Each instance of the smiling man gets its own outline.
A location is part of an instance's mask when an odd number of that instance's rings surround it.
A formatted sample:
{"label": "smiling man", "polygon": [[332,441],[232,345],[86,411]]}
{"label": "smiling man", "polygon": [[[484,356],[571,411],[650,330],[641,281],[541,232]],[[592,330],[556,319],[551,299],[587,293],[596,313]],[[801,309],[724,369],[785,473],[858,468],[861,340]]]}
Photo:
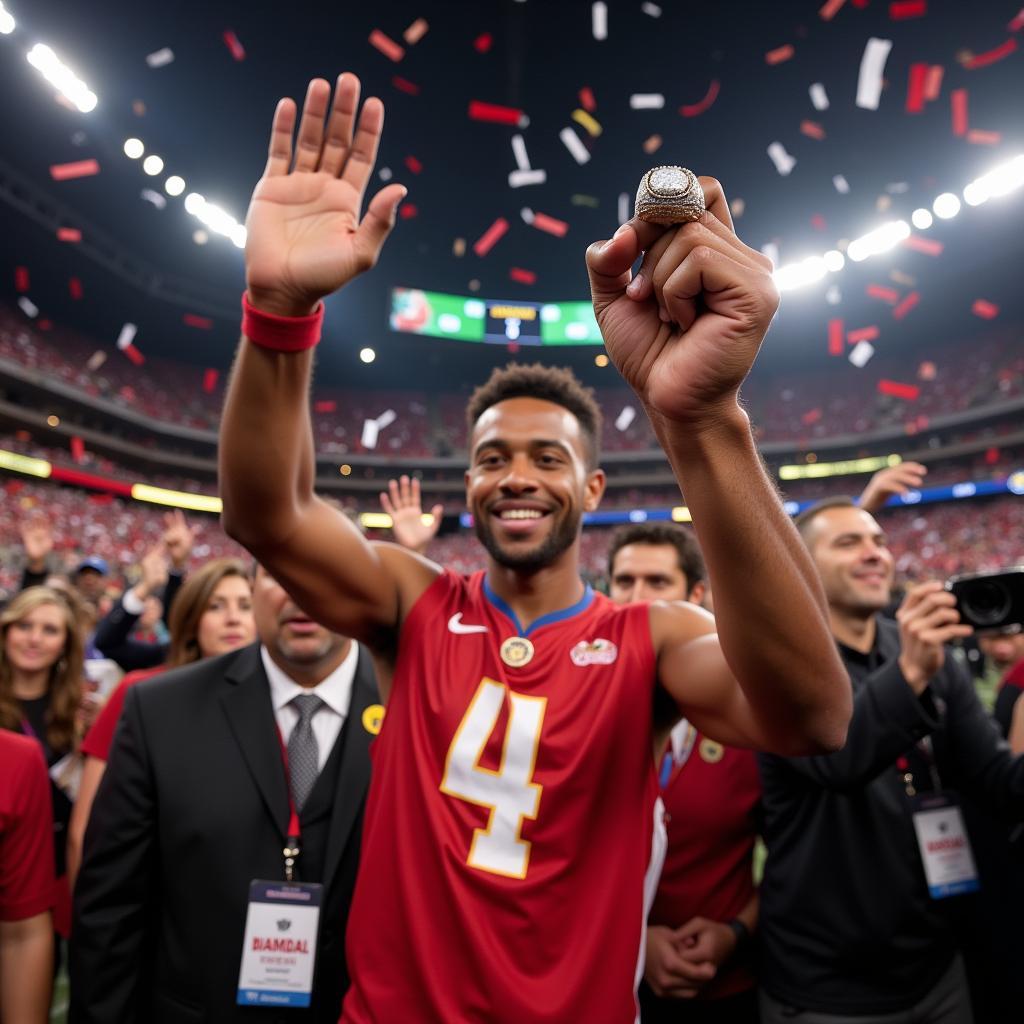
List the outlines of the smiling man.
{"label": "smiling man", "polygon": [[[685,486],[717,596],[718,623],[691,605],[617,607],[584,584],[578,571],[582,515],[598,507],[606,480],[597,463],[601,416],[591,395],[566,371],[526,366],[500,370],[471,398],[467,502],[488,555],[486,571],[464,578],[393,544],[372,544],[314,492],[314,447],[308,411],[313,356],[324,299],[376,262],[406,190],[388,184],[359,215],[382,129],[383,104],[369,98],[357,120],[359,82],[342,74],[331,105],[328,82],[311,81],[295,142],[296,105],[283,99],[274,117],[267,167],[249,209],[243,333],[222,422],[220,457],[225,529],[258,556],[312,616],[370,646],[392,676],[387,716],[376,745],[362,864],[347,944],[352,983],[341,1018],[348,1024],[484,1020],[492,1024],[634,1021],[645,913],[644,881],[654,853],[656,781],[652,753],[655,695],[661,690],[691,720],[721,741],[797,754],[839,747],[845,735],[850,695],[827,629],[821,585],[759,460],[738,393],[778,304],[769,261],[736,238],[720,184],[701,178],[709,213],[676,231],[633,220],[586,252],[595,311],[609,354],[648,410],[677,477]],[[629,269],[644,252],[637,278]]]}

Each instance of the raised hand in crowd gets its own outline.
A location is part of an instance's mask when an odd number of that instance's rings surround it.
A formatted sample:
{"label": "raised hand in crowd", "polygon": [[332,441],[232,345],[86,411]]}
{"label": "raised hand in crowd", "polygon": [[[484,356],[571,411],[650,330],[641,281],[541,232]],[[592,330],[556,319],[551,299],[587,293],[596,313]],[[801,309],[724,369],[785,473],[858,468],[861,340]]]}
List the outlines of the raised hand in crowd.
{"label": "raised hand in crowd", "polygon": [[858,501],[859,507],[874,515],[883,508],[889,499],[895,496],[902,496],[913,490],[918,490],[923,484],[928,468],[917,462],[903,462],[897,465],[885,468],[875,473],[867,484]]}
{"label": "raised hand in crowd", "polygon": [[900,630],[901,650],[899,666],[904,677],[916,694],[920,695],[943,666],[945,658],[944,646],[955,639],[970,636],[974,628],[961,622],[954,595],[944,589],[940,581],[927,581],[914,588],[903,601],[896,615]]}
{"label": "raised hand in crowd", "polygon": [[27,569],[34,573],[42,573],[46,571],[48,558],[54,547],[52,528],[48,520],[40,515],[36,515],[23,521],[20,525],[20,532],[27,563]]}
{"label": "raised hand in crowd", "polygon": [[163,534],[162,540],[174,571],[181,572],[186,568],[194,545],[195,533],[186,520],[183,511],[179,509],[175,510],[164,515],[165,530]]}
{"label": "raised hand in crowd", "polygon": [[388,491],[379,493],[382,509],[392,518],[392,528],[395,541],[402,546],[421,554],[425,553],[430,542],[439,531],[444,506],[437,504],[431,509],[429,522],[425,521],[422,506],[420,480],[403,475],[397,480],[389,480]]}
{"label": "raised hand in crowd", "polygon": [[168,581],[168,552],[166,542],[162,539],[148,551],[142,558],[139,564],[140,572],[140,578],[133,588],[134,593],[140,601],[160,590]]}

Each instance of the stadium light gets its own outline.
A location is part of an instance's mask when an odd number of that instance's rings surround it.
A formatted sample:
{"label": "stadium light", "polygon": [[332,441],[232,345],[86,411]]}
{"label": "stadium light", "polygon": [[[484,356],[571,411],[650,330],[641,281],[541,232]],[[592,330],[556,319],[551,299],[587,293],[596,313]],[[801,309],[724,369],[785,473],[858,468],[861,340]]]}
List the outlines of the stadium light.
{"label": "stadium light", "polygon": [[154,176],[160,174],[164,167],[164,161],[158,155],[152,154],[146,157],[143,163],[143,170],[147,175]]}
{"label": "stadium light", "polygon": [[786,291],[805,286],[819,280],[825,276],[828,271],[828,267],[823,257],[817,256],[811,256],[799,262],[780,267],[774,274],[776,284],[780,291]]}
{"label": "stadium light", "polygon": [[123,147],[125,155],[132,159],[137,159],[141,157],[145,150],[143,142],[137,138],[127,138]]}
{"label": "stadium light", "polygon": [[365,347],[360,350],[359,357],[362,362],[368,364],[372,363],[376,357],[376,352],[371,348]]}
{"label": "stadium light", "polygon": [[5,9],[3,3],[0,1],[0,34],[11,34],[14,30],[16,26],[15,18]]}
{"label": "stadium light", "polygon": [[39,71],[48,82],[52,85],[81,112],[86,113],[91,111],[96,107],[98,100],[96,94],[65,65],[51,48],[43,44],[36,44],[26,55],[29,63]]}
{"label": "stadium light", "polygon": [[950,219],[956,216],[962,207],[959,198],[953,193],[947,192],[941,194],[935,198],[932,205],[933,211],[937,217],[944,219]]}
{"label": "stadium light", "polygon": [[918,208],[913,213],[911,217],[911,221],[914,226],[920,230],[926,230],[932,226],[934,219],[931,211],[925,208]]}
{"label": "stadium light", "polygon": [[910,235],[910,226],[906,221],[896,220],[885,224],[850,242],[847,251],[848,258],[855,262],[859,262],[871,256],[880,254],[893,248]]}
{"label": "stadium light", "polygon": [[166,181],[164,187],[166,192],[172,196],[178,196],[183,192],[186,186],[184,179],[177,175],[172,175]]}
{"label": "stadium light", "polygon": [[833,249],[824,254],[823,259],[826,269],[830,272],[838,272],[845,266],[845,258],[842,252],[837,249]]}

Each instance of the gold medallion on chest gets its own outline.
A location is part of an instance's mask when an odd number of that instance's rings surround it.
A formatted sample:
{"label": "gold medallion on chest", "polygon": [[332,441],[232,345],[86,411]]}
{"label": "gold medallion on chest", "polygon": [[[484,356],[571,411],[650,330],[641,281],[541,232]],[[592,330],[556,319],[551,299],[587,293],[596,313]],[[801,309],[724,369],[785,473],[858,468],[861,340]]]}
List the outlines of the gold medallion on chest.
{"label": "gold medallion on chest", "polygon": [[503,662],[510,667],[516,668],[524,666],[531,661],[535,653],[533,644],[528,638],[520,636],[512,636],[503,641],[500,650],[500,655]]}

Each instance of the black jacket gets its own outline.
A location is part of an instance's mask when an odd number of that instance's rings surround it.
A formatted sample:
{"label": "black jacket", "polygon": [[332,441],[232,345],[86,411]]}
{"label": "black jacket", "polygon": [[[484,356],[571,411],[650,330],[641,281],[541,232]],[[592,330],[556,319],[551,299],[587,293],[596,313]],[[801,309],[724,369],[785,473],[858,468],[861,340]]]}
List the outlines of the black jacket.
{"label": "black jacket", "polygon": [[280,880],[283,876],[282,852],[289,815],[286,779],[268,683],[257,644],[144,681],[129,691],[107,769],[92,810],[76,892],[71,962],[71,1021],[77,1024],[216,1024],[251,1021],[336,1023],[348,981],[344,957],[344,936],[360,851],[363,811],[370,773],[370,736],[363,724],[363,710],[379,701],[370,657],[360,649],[350,709],[332,754],[302,813],[304,839],[306,816],[322,782],[337,789],[327,793],[317,858],[323,870],[304,878],[299,857],[299,879],[325,883],[312,1008],[306,1011],[235,1007],[249,886],[253,879]]}
{"label": "black jacket", "polygon": [[[105,657],[114,661],[126,672],[154,668],[166,662],[170,645],[166,643],[131,640],[130,635],[140,616],[129,612],[124,608],[123,595],[97,625],[93,640],[95,646]],[[170,572],[161,599],[164,607],[163,618],[167,623],[172,604],[183,582],[183,574],[176,572]]]}
{"label": "black jacket", "polygon": [[952,958],[956,943],[948,903],[929,898],[913,824],[911,803],[896,764],[898,757],[908,757],[918,792],[932,788],[928,763],[916,744],[929,735],[942,788],[965,792],[1006,818],[1024,818],[1024,759],[1012,757],[981,705],[968,678],[950,656],[921,698],[917,698],[898,668],[899,632],[895,623],[878,616],[875,648],[866,655],[838,645],[854,689],[854,710],[845,749],[830,755],[790,759],[760,754],[764,790],[765,838],[769,853],[761,890],[762,984],[774,997],[802,1009],[852,1015],[897,1012],[911,1007],[938,981]]}

